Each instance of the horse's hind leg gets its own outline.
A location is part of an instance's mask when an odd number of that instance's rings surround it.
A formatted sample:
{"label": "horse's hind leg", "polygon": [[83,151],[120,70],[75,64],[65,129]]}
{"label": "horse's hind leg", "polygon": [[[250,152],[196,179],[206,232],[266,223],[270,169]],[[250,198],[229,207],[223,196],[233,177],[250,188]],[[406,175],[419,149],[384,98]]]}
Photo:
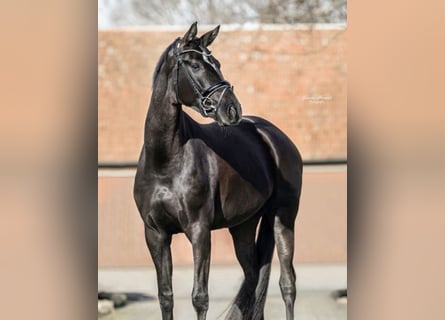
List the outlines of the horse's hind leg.
{"label": "horse's hind leg", "polygon": [[236,256],[243,270],[245,278],[232,306],[230,309],[226,318],[231,320],[240,319],[251,319],[252,315],[251,307],[254,305],[255,299],[255,290],[258,280],[258,276],[259,272],[257,262],[255,246],[255,234],[259,218],[254,218],[240,225],[230,228],[230,232],[232,236],[234,244]]}
{"label": "horse's hind leg", "polygon": [[280,208],[275,216],[274,231],[277,249],[277,252],[280,263],[280,278],[279,283],[286,310],[286,320],[290,320],[294,319],[294,305],[296,297],[296,284],[295,286],[296,276],[293,266],[294,246],[294,223],[297,210],[294,206],[293,208]]}
{"label": "horse's hind leg", "polygon": [[172,261],[170,245],[171,243],[171,235],[165,234],[146,227],[145,232],[146,241],[156,268],[158,287],[158,296],[162,314],[162,320],[173,320],[173,302],[172,279]]}

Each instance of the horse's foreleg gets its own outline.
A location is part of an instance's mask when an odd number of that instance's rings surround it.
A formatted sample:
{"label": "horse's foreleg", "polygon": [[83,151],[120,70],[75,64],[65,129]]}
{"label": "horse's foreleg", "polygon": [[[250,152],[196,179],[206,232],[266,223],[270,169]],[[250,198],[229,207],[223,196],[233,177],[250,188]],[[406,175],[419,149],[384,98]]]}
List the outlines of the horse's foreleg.
{"label": "horse's foreleg", "polygon": [[194,280],[192,298],[193,305],[197,314],[198,320],[205,320],[209,304],[208,287],[208,281],[210,261],[210,250],[211,246],[210,239],[210,229],[197,224],[192,227],[190,232],[187,235],[192,243],[194,264]]}
{"label": "horse's foreleg", "polygon": [[171,235],[162,233],[146,227],[145,232],[146,241],[156,268],[158,287],[158,296],[162,314],[162,320],[173,320],[173,301],[172,278],[172,262],[170,245],[171,243]]}

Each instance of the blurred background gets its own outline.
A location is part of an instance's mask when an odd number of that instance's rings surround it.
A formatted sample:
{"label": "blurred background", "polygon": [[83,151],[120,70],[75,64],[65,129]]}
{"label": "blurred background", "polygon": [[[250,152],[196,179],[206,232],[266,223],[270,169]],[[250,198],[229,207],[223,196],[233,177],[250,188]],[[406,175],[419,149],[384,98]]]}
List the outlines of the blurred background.
{"label": "blurred background", "polygon": [[[346,72],[345,1],[248,1],[239,3],[235,1],[154,1],[149,4],[140,0],[124,1],[101,1],[99,6],[98,72],[99,78],[98,98],[99,224],[99,267],[142,266],[151,265],[144,241],[143,228],[132,197],[132,187],[136,164],[143,141],[143,127],[151,91],[152,72],[161,53],[175,38],[183,35],[191,22],[197,20],[200,35],[217,24],[222,24],[220,34],[212,46],[213,53],[221,62],[223,74],[234,86],[243,108],[243,113],[261,116],[271,121],[286,133],[299,148],[305,162],[303,192],[296,233],[296,263],[346,263],[346,161],[347,155]],[[225,230],[215,232],[214,247],[212,258],[213,263],[235,263],[230,235]],[[183,236],[176,236],[174,243],[174,258],[177,264],[191,264],[190,246]],[[184,109],[198,121],[206,121],[198,114],[185,107]]]}
{"label": "blurred background", "polygon": [[[151,92],[152,73],[160,55],[173,40],[183,35],[193,21],[198,21],[198,35],[203,33],[221,23],[220,35],[210,48],[221,64],[222,73],[234,86],[245,115],[256,115],[266,118],[286,133],[300,150],[304,161],[303,189],[300,208],[296,224],[295,263],[308,277],[301,280],[319,290],[346,289],[347,235],[347,103],[346,26],[346,1],[327,0],[279,1],[183,1],[99,0],[98,69],[98,250],[99,288],[119,288],[119,272],[112,276],[112,271],[135,270],[153,271],[153,266],[144,239],[144,228],[133,200],[132,191],[136,164],[143,141],[143,128]],[[235,272],[236,283],[239,269],[228,230],[217,230],[212,233],[212,270],[219,268]],[[189,268],[193,265],[191,247],[185,236],[181,234],[173,236],[172,249],[174,267]],[[183,107],[195,120],[203,123],[208,121],[192,110]],[[315,268],[316,275],[310,275],[311,265]],[[132,277],[126,272],[126,281]],[[279,263],[275,255],[274,264]]]}
{"label": "blurred background", "polygon": [[186,25],[196,21],[202,24],[290,24],[307,23],[311,24],[318,23],[337,23],[346,24],[347,10],[346,0],[247,0],[243,1],[229,0],[208,0],[204,1],[194,0],[154,0],[150,1],[138,0],[98,0],[99,29],[134,26],[157,25]]}

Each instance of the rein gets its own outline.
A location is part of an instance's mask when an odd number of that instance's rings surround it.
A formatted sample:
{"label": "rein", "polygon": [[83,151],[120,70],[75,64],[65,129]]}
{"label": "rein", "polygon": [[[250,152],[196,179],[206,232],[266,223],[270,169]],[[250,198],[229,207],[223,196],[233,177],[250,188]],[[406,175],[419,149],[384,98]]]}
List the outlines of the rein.
{"label": "rein", "polygon": [[[227,89],[233,87],[228,81],[222,80],[211,85],[207,88],[203,89],[188,70],[185,66],[184,69],[185,73],[192,87],[194,92],[199,98],[199,111],[203,117],[209,117],[216,114],[220,106],[220,103]],[[207,53],[192,49],[180,51],[176,48],[175,56],[177,60],[175,85],[176,89],[176,98],[179,103],[184,104],[179,98],[179,89],[178,85],[179,79],[179,72],[180,66],[183,66],[184,62],[181,58],[181,55],[185,53],[192,52],[198,53],[203,56],[203,60],[219,73],[213,65],[209,62],[207,58],[211,56],[211,53]],[[223,90],[215,106],[212,102],[214,101],[210,98],[214,93],[221,89]]]}

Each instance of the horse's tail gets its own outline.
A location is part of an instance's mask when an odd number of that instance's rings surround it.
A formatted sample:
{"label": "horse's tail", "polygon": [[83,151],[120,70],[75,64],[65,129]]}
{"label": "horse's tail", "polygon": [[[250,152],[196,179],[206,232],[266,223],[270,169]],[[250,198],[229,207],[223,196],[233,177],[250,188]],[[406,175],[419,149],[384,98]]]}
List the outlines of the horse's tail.
{"label": "horse's tail", "polygon": [[264,216],[261,221],[258,237],[256,243],[256,251],[258,259],[259,277],[255,292],[255,302],[253,306],[253,313],[252,320],[263,320],[263,315],[270,275],[275,242],[272,219],[269,217]]}
{"label": "horse's tail", "polygon": [[257,266],[256,271],[258,275],[258,281],[254,289],[245,279],[242,284],[225,320],[260,320],[264,319],[263,313],[266,300],[268,285],[270,276],[271,266],[275,244],[272,221],[270,217],[264,216],[261,221],[258,236],[255,247],[257,259]]}

